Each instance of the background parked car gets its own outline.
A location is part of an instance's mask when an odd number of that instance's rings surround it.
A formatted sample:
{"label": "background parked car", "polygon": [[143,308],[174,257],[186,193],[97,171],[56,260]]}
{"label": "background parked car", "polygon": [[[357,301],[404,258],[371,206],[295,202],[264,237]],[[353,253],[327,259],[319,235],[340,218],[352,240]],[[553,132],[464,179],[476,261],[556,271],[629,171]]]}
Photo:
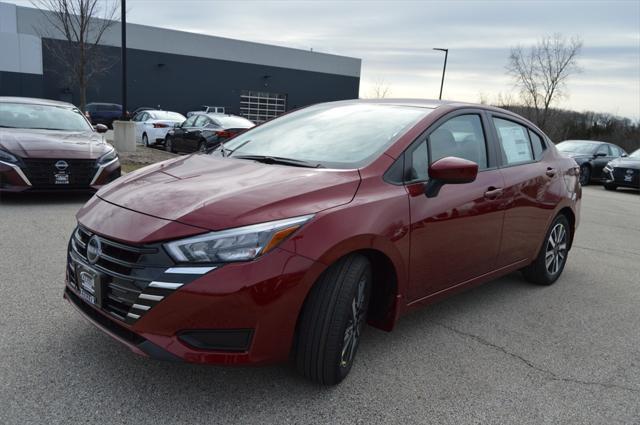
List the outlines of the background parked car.
{"label": "background parked car", "polygon": [[86,115],[93,125],[99,124],[103,124],[110,128],[113,128],[113,121],[120,119],[123,115],[122,106],[118,104],[108,103],[88,103],[85,108]]}
{"label": "background parked car", "polygon": [[177,124],[184,122],[187,119],[182,115],[176,112],[157,110],[142,110],[133,116],[132,120],[135,124],[136,130],[136,142],[141,143],[145,146],[155,145],[159,143],[164,144],[166,133]]}
{"label": "background parked car", "polygon": [[628,187],[638,189],[640,189],[640,148],[628,156],[615,159],[611,161],[604,167],[603,171],[604,187],[608,190],[615,190],[619,187]]}
{"label": "background parked car", "polygon": [[599,141],[579,140],[568,140],[557,144],[556,147],[561,153],[574,159],[580,167],[580,183],[584,186],[588,185],[591,181],[602,181],[603,177],[603,169],[607,163],[614,159],[622,157],[627,155],[626,151],[614,144]]}
{"label": "background parked car", "polygon": [[172,129],[167,133],[165,145],[167,151],[174,152],[185,152],[204,151],[210,148],[214,148],[222,142],[254,126],[254,123],[242,117],[231,115],[206,113],[198,113],[193,115],[181,124]]}
{"label": "background parked car", "polygon": [[224,114],[226,113],[225,108],[226,107],[219,106],[215,106],[201,105],[200,110],[194,111],[189,111],[186,116],[189,117],[195,114],[202,113],[217,113]]}
{"label": "background parked car", "polygon": [[105,141],[99,133],[107,130],[106,126],[98,124],[94,130],[80,110],[70,103],[40,99],[13,97],[0,97],[0,192],[19,192],[29,190],[55,191],[60,190],[95,190],[119,177],[121,173],[121,169],[117,153],[113,147]]}

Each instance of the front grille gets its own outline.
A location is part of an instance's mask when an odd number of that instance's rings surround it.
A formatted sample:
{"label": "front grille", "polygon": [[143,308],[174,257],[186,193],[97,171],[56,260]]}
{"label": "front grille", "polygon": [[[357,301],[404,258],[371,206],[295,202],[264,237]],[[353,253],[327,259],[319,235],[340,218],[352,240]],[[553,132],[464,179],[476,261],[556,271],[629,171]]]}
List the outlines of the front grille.
{"label": "front grille", "polygon": [[[96,160],[66,159],[40,159],[26,158],[21,160],[26,164],[22,169],[26,176],[27,176],[33,187],[52,188],[63,188],[68,187],[75,188],[88,187],[97,171]],[[60,172],[55,164],[61,160],[67,163],[68,167],[64,170],[69,176],[69,184],[55,184],[55,174]]]}
{"label": "front grille", "polygon": [[[96,290],[96,297],[98,306],[113,317],[128,323],[134,323],[175,290],[200,276],[177,273],[175,265],[159,244],[154,245],[136,246],[124,244],[96,235],[79,225],[74,232],[70,240],[67,272],[69,284],[76,292],[80,290],[76,268],[78,265],[92,269],[99,273],[99,286]],[[94,264],[90,264],[87,257],[87,246],[92,236],[100,241],[101,252]]]}
{"label": "front grille", "polygon": [[[613,176],[616,183],[635,186],[640,186],[640,170],[635,169],[621,168],[614,168],[613,172]],[[632,176],[630,181],[626,180],[625,181],[625,177],[630,175]]]}

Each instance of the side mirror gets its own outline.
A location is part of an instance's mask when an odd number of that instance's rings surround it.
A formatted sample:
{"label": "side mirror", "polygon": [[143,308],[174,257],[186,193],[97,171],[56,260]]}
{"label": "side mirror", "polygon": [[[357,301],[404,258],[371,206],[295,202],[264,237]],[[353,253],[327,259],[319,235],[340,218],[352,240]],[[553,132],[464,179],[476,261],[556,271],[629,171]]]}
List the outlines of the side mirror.
{"label": "side mirror", "polygon": [[602,152],[598,152],[594,154],[594,157],[603,157],[607,156],[606,153]]}
{"label": "side mirror", "polygon": [[183,123],[179,123],[178,122],[174,123],[173,127],[175,128],[179,128],[181,127]]}
{"label": "side mirror", "polygon": [[108,127],[106,125],[102,124],[96,124],[94,127],[95,130],[99,133],[105,133],[108,131]]}
{"label": "side mirror", "polygon": [[429,166],[428,173],[430,178],[429,182],[425,185],[425,194],[429,199],[437,196],[441,188],[446,184],[461,184],[473,182],[476,179],[478,171],[478,164],[468,160],[457,157],[446,157],[438,160]]}
{"label": "side mirror", "polygon": [[620,156],[623,157],[628,157],[628,154],[626,153],[624,153]]}

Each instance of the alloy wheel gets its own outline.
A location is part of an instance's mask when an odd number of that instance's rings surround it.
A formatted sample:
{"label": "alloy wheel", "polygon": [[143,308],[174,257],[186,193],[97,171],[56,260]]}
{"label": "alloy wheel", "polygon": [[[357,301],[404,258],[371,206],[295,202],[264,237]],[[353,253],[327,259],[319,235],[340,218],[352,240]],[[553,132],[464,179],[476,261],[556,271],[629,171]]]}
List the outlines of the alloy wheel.
{"label": "alloy wheel", "polygon": [[554,275],[560,271],[566,259],[567,253],[567,233],[565,227],[562,223],[557,223],[553,228],[550,234],[546,245],[545,260],[545,266],[548,273]]}
{"label": "alloy wheel", "polygon": [[354,357],[365,321],[366,313],[366,294],[367,280],[366,276],[362,276],[358,284],[353,298],[351,304],[351,315],[348,320],[347,326],[344,334],[340,360],[340,367],[348,367]]}

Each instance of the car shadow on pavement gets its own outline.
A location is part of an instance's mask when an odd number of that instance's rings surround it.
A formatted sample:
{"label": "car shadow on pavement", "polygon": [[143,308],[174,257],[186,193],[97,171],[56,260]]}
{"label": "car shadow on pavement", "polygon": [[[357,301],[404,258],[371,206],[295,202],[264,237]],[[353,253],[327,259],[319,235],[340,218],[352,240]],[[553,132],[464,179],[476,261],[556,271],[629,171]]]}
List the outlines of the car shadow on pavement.
{"label": "car shadow on pavement", "polygon": [[66,204],[71,203],[86,202],[93,196],[94,192],[54,192],[50,193],[46,192],[29,192],[25,193],[4,193],[0,194],[0,205],[31,205],[54,204]]}
{"label": "car shadow on pavement", "polygon": [[[437,324],[456,322],[462,309],[472,316],[492,305],[514,302],[541,288],[525,283],[516,273],[415,312],[400,320],[395,330],[389,333],[368,327],[357,357],[358,359],[350,376],[338,387],[324,387],[310,383],[296,373],[293,363],[259,367],[210,366],[167,362],[139,357],[91,326],[75,326],[56,344],[61,345],[63,352],[50,366],[75,371],[67,379],[79,381],[67,383],[82,392],[78,397],[91,397],[91,393],[109,393],[118,400],[126,396],[119,391],[126,388],[127,404],[133,403],[156,415],[174,415],[176,406],[181,406],[180,411],[196,414],[200,410],[213,412],[219,409],[226,410],[235,405],[242,411],[242,416],[250,417],[262,408],[272,409],[279,405],[300,405],[303,409],[306,402],[331,398],[354,386],[379,386],[391,377],[398,378],[409,373],[406,369],[415,367],[415,358],[407,363],[396,363],[396,358],[416,351],[416,345],[430,343],[430,337],[446,331]],[[438,368],[422,356],[421,373],[431,373],[428,368]],[[434,350],[447,350],[435,344]],[[269,406],[264,406],[265,400],[269,400]]]}

